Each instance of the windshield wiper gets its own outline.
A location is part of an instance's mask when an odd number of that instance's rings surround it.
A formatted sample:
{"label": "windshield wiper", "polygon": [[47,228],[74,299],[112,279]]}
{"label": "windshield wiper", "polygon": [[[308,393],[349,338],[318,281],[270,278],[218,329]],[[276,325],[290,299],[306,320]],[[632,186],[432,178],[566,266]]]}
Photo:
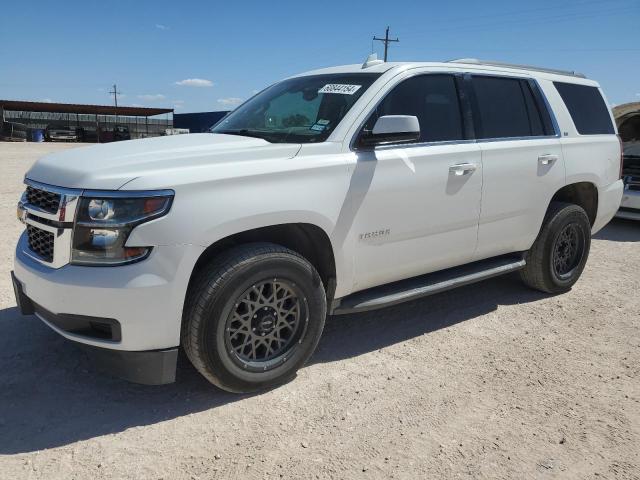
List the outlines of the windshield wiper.
{"label": "windshield wiper", "polygon": [[244,136],[248,137],[264,139],[264,140],[269,141],[265,136],[267,136],[270,134],[256,130],[244,129],[235,129],[233,130],[226,130],[212,131],[212,133],[226,134],[231,135]]}

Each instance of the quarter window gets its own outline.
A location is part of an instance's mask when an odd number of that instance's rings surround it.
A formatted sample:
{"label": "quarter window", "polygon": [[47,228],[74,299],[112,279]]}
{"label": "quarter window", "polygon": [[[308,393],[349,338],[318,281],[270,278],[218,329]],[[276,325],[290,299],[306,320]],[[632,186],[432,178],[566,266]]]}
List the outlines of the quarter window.
{"label": "quarter window", "polygon": [[384,99],[378,106],[373,114],[365,124],[365,129],[371,130],[379,117],[386,115],[409,115],[417,117],[420,125],[421,134],[419,142],[454,141],[464,139],[462,116],[455,79],[453,75],[429,74],[410,78],[397,85]]}
{"label": "quarter window", "polygon": [[585,135],[594,134],[615,134],[608,108],[598,88],[589,86],[558,82],[554,82],[555,86],[567,107],[579,134]]}

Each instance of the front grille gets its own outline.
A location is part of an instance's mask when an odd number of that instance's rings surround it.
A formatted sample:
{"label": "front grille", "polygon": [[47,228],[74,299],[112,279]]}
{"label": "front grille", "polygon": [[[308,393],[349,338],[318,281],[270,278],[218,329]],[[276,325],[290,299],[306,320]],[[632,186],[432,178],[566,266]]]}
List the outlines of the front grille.
{"label": "front grille", "polygon": [[38,228],[31,225],[27,225],[27,231],[29,248],[46,262],[52,262],[54,254],[54,234]]}
{"label": "front grille", "polygon": [[31,186],[27,186],[26,193],[27,202],[32,205],[37,207],[51,214],[55,214],[58,210],[61,198],[60,194],[38,189]]}

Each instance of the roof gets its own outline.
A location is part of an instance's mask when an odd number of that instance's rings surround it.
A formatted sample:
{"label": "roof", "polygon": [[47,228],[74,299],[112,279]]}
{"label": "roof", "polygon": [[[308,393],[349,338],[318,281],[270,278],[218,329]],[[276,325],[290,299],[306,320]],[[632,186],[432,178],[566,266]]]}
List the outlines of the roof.
{"label": "roof", "polygon": [[[0,108],[11,111],[41,112],[54,113],[88,114],[105,115],[116,115],[116,110],[115,106],[97,105],[73,104],[40,102],[5,100],[0,100]],[[169,113],[173,113],[173,109],[165,108],[131,107],[127,106],[117,106],[117,114],[125,116],[139,116],[146,117]]]}
{"label": "roof", "polygon": [[460,59],[447,62],[381,62],[366,68],[361,64],[354,64],[331,67],[306,72],[296,76],[301,76],[321,74],[350,73],[383,73],[393,70],[397,72],[415,68],[424,67],[447,70],[499,72],[524,74],[528,76],[543,78],[555,81],[567,81],[573,83],[589,85],[596,85],[596,83],[580,74],[572,71],[503,63],[490,61],[483,61],[475,59]]}

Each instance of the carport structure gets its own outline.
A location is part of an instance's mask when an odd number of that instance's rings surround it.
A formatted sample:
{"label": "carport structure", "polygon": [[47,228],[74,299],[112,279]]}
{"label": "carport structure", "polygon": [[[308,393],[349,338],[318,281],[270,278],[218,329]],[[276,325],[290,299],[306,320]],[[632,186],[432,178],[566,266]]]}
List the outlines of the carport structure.
{"label": "carport structure", "polygon": [[630,103],[619,105],[613,108],[613,112],[620,136],[623,142],[629,142],[640,141],[640,102],[633,102]]}
{"label": "carport structure", "polygon": [[[132,138],[140,138],[162,135],[165,129],[172,128],[173,120],[173,108],[161,108],[75,104],[8,100],[0,100],[0,114],[2,121],[21,124],[30,129],[44,129],[50,125],[56,127],[73,127],[84,132],[89,141],[98,141],[100,137],[100,132],[113,130],[117,126],[127,126]],[[160,115],[165,115],[165,118],[156,118]]]}

